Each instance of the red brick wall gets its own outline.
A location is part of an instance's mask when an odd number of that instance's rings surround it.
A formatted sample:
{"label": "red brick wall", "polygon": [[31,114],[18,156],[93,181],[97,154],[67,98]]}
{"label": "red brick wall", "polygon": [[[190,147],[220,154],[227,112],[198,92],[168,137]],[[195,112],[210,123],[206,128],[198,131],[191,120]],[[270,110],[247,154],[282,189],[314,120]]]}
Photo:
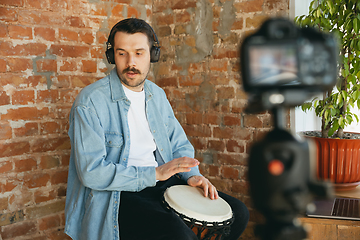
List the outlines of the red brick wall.
{"label": "red brick wall", "polygon": [[[237,197],[251,206],[246,179],[247,166],[246,160],[250,144],[270,128],[271,120],[267,113],[251,116],[242,113],[247,98],[241,89],[238,64],[238,45],[242,37],[254,30],[268,15],[288,15],[288,0],[172,0],[0,0],[0,232],[2,239],[69,239],[63,234],[64,220],[63,211],[64,207],[70,146],[67,134],[69,110],[76,95],[83,87],[105,76],[109,66],[104,58],[104,46],[110,28],[118,21],[127,17],[140,17],[152,23],[162,46],[162,54],[160,62],[154,65],[150,78],[165,89],[179,119],[196,149],[196,156],[202,162],[201,170],[219,189]],[[252,222],[243,239],[253,239]],[[251,221],[258,221],[254,212]]]}
{"label": "red brick wall", "polygon": [[201,161],[200,169],[216,186],[220,190],[241,199],[250,209],[251,219],[249,225],[241,239],[254,239],[253,226],[258,222],[262,220],[261,216],[251,208],[251,200],[249,196],[249,187],[247,179],[247,159],[251,143],[264,135],[272,127],[272,119],[269,113],[264,113],[256,115],[245,115],[243,110],[247,102],[247,97],[241,87],[241,81],[239,71],[239,55],[238,48],[242,38],[251,32],[270,16],[288,16],[289,10],[289,0],[218,0],[186,0],[172,1],[154,0],[153,13],[153,25],[161,41],[163,54],[160,63],[154,65],[155,82],[165,90],[177,116],[196,150],[196,158]]}

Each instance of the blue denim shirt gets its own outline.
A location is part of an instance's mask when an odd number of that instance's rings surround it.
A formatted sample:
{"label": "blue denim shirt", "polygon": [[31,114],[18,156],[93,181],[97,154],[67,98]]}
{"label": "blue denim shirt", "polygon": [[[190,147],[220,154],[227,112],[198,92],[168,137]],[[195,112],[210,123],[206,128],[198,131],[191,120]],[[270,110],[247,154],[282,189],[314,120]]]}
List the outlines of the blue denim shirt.
{"label": "blue denim shirt", "polygon": [[[131,191],[136,192],[156,184],[155,167],[143,167],[127,166],[130,146],[130,139],[127,118],[130,102],[126,97],[121,83],[114,68],[108,76],[84,88],[77,97],[71,110],[69,133],[72,149],[71,147],[65,214],[66,221],[65,226],[65,233],[75,240],[120,240],[118,219],[120,198],[121,191]],[[163,90],[147,79],[144,86],[146,106],[146,114],[157,148],[157,162],[161,157],[161,162],[167,162],[183,156],[194,157],[194,150],[175,116]],[[179,174],[181,178],[185,180],[194,175],[201,175],[197,166],[189,172]]]}

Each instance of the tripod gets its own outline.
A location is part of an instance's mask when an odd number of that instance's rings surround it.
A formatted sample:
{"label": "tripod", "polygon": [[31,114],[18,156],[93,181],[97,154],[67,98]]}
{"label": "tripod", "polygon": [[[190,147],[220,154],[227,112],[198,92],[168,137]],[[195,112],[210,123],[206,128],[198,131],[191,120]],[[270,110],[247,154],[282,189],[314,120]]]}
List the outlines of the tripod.
{"label": "tripod", "polygon": [[330,186],[323,183],[316,182],[313,178],[315,169],[310,163],[314,161],[315,153],[309,143],[298,138],[287,130],[284,121],[284,108],[278,107],[272,110],[274,117],[275,128],[268,133],[263,140],[254,144],[250,152],[249,163],[249,175],[251,195],[255,206],[264,216],[266,220],[266,224],[257,226],[256,230],[262,239],[271,240],[300,240],[306,238],[306,230],[296,221],[299,214],[305,213],[308,204],[311,202],[313,194],[325,196],[330,194]]}

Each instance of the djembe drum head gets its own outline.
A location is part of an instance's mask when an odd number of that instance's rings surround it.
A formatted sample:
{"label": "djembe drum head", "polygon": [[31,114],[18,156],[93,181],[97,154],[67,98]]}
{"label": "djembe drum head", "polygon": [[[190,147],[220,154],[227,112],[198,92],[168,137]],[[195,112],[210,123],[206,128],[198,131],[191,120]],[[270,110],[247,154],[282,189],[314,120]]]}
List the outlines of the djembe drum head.
{"label": "djembe drum head", "polygon": [[164,202],[167,208],[172,210],[181,217],[184,222],[193,230],[200,240],[215,240],[222,239],[222,236],[229,234],[230,226],[233,221],[233,214],[231,208],[226,201],[219,197],[218,199],[212,201],[209,197],[204,197],[202,189],[185,185],[177,185],[166,189],[164,193]]}

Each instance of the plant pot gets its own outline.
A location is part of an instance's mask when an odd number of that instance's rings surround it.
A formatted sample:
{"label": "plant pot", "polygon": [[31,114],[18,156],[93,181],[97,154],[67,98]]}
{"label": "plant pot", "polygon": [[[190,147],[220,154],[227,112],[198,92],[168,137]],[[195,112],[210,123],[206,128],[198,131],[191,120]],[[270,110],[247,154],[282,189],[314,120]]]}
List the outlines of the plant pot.
{"label": "plant pot", "polygon": [[333,184],[336,190],[341,191],[345,190],[349,190],[357,187],[360,183],[360,139],[338,139],[314,137],[307,137],[314,140],[316,144],[317,148],[317,176],[319,180],[330,180]]}

